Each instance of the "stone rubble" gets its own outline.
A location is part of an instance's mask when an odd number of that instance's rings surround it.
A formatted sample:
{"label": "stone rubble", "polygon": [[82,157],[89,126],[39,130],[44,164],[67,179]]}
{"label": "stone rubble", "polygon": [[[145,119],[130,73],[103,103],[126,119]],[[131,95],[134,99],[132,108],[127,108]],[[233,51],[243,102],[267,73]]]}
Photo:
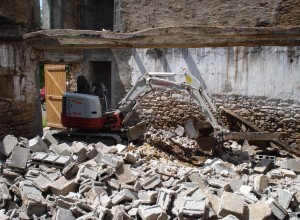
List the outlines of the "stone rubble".
{"label": "stone rubble", "polygon": [[[1,161],[0,194],[0,219],[75,219],[79,220],[98,219],[122,219],[163,220],[174,219],[178,220],[201,219],[243,219],[247,220],[262,219],[297,219],[300,212],[300,193],[299,158],[293,157],[268,155],[268,150],[251,149],[248,143],[241,144],[231,141],[224,143],[224,153],[220,158],[211,156],[204,153],[200,156],[185,155],[178,157],[175,152],[169,154],[150,145],[154,143],[164,143],[165,147],[175,145],[194,153],[203,152],[197,146],[195,141],[186,137],[181,127],[171,132],[160,130],[153,130],[145,135],[151,144],[144,144],[140,146],[128,145],[107,146],[102,143],[91,144],[75,141],[69,145],[57,142],[49,133],[43,138],[38,137],[28,140],[11,136],[5,137],[1,146],[1,158],[7,158]],[[201,160],[196,166],[186,163],[189,156],[191,161]],[[181,155],[189,151],[178,151]],[[173,139],[178,141],[169,141]]]}

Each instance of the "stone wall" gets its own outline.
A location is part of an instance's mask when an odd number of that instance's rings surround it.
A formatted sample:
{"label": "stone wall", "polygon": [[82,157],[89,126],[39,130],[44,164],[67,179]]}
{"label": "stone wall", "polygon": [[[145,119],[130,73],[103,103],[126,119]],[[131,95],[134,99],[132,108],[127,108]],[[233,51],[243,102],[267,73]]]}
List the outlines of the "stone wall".
{"label": "stone wall", "polygon": [[38,66],[36,62],[32,58],[34,55],[29,47],[21,43],[16,43],[12,44],[0,44],[0,82],[1,86],[0,93],[0,139],[2,139],[5,135],[10,134],[27,137],[33,137],[41,132],[41,118],[38,117],[38,107],[40,107],[38,96],[36,78],[36,69]]}
{"label": "stone wall", "polygon": [[218,1],[181,0],[167,0],[163,1],[149,0],[143,0],[139,1],[131,0],[122,0],[122,24],[124,31],[129,32],[131,31],[157,27],[194,25],[207,26],[237,26],[252,27],[257,26],[261,27],[278,26],[289,26],[293,25],[298,26],[300,23],[299,14],[300,6],[298,0],[278,0],[264,1],[258,0],[254,1],[242,0]]}

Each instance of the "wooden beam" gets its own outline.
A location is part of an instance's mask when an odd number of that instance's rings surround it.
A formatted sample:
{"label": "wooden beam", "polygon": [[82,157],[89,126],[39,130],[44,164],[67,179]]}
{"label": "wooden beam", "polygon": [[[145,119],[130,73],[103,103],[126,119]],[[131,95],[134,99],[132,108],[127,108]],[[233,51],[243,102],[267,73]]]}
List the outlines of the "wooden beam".
{"label": "wooden beam", "polygon": [[182,27],[168,27],[154,28],[128,33],[121,33],[106,31],[74,30],[70,29],[63,29],[45,30],[24,34],[23,37],[27,42],[31,43],[34,48],[42,50],[55,49],[62,49],[71,48],[78,49],[101,48],[186,48],[209,47],[242,46],[300,46],[300,27],[287,28],[249,27],[210,27],[192,26]]}

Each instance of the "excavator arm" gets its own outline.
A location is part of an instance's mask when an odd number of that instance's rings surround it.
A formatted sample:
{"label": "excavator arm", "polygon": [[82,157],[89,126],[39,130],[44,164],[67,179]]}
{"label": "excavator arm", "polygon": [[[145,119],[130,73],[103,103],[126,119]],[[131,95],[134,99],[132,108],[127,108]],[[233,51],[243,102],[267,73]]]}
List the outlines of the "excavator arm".
{"label": "excavator arm", "polygon": [[[119,103],[117,112],[123,112],[127,110],[128,112],[123,121],[123,125],[128,120],[134,111],[148,92],[156,88],[178,90],[184,90],[188,92],[193,100],[196,102],[211,124],[216,131],[222,131],[226,129],[219,125],[216,119],[212,113],[217,111],[214,106],[210,100],[208,96],[203,89],[199,81],[193,76],[189,74],[185,73],[185,82],[181,82],[171,81],[167,79],[160,78],[160,77],[173,76],[176,74],[172,73],[148,73],[138,79],[138,80],[135,84],[127,94]],[[140,94],[144,94],[137,102],[136,99]],[[134,106],[128,110],[129,106]]]}

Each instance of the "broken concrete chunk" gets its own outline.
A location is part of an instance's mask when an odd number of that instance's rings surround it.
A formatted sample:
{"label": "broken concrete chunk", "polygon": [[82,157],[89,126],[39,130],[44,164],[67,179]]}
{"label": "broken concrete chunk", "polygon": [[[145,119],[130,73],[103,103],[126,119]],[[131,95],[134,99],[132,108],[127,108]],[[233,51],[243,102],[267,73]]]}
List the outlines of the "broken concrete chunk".
{"label": "broken concrete chunk", "polygon": [[49,152],[49,150],[46,143],[38,136],[34,138],[29,140],[29,145],[30,151],[35,152]]}
{"label": "broken concrete chunk", "polygon": [[287,190],[283,189],[280,189],[276,191],[277,196],[278,194],[278,198],[277,200],[280,205],[285,209],[287,210],[294,195],[295,194]]}
{"label": "broken concrete chunk", "polygon": [[244,200],[243,196],[228,192],[224,192],[221,197],[220,206],[218,215],[222,217],[226,217],[227,215],[231,214],[235,216],[240,219],[242,218],[244,209]]}
{"label": "broken concrete chunk", "polygon": [[8,157],[9,157],[15,146],[17,146],[18,142],[17,138],[15,138],[15,137],[11,135],[6,135],[8,136],[5,136],[2,143],[0,143],[0,152],[4,155]]}
{"label": "broken concrete chunk", "polygon": [[78,187],[76,183],[75,184],[75,179],[73,179],[67,180],[64,176],[55,181],[50,184],[50,187],[53,193],[54,194],[58,196],[61,195],[66,195],[70,192],[72,192],[76,191],[77,187]]}
{"label": "broken concrete chunk", "polygon": [[249,204],[246,208],[245,215],[244,214],[244,219],[255,220],[261,219],[263,219],[261,220],[270,218],[272,213],[271,210],[270,206],[265,202],[263,201],[261,201],[253,204]]}
{"label": "broken concrete chunk", "polygon": [[300,160],[298,159],[288,159],[284,161],[283,160],[281,167],[282,168],[290,170],[296,172],[296,173],[300,173]]}
{"label": "broken concrete chunk", "polygon": [[262,160],[254,167],[254,171],[258,173],[265,174],[271,169],[273,165],[273,161],[272,160],[264,159]]}
{"label": "broken concrete chunk", "polygon": [[125,161],[131,164],[136,164],[137,159],[136,156],[131,153],[126,153],[124,157],[124,161]]}
{"label": "broken concrete chunk", "polygon": [[29,150],[30,149],[26,148],[15,146],[12,153],[11,160],[9,164],[10,167],[15,168],[22,170],[24,170],[26,168],[28,157],[29,159]]}
{"label": "broken concrete chunk", "polygon": [[176,193],[172,190],[164,188],[161,188],[158,194],[157,200],[156,204],[160,205],[163,209],[167,211],[171,203],[172,199],[175,194]]}
{"label": "broken concrete chunk", "polygon": [[282,220],[286,217],[287,213],[285,209],[274,199],[273,198],[269,198],[267,201],[267,203],[270,207],[274,216],[275,216],[279,219]]}
{"label": "broken concrete chunk", "polygon": [[257,176],[254,179],[254,190],[258,191],[259,192],[264,192],[264,191],[268,186],[268,181],[269,183],[268,177],[262,174]]}
{"label": "broken concrete chunk", "polygon": [[204,200],[195,200],[188,197],[187,197],[184,202],[179,212],[179,216],[182,218],[189,218],[198,219],[202,219],[205,217],[206,205],[206,201]]}
{"label": "broken concrete chunk", "polygon": [[175,130],[174,132],[179,136],[182,137],[183,136],[185,131],[184,127],[180,126],[178,126]]}
{"label": "broken concrete chunk", "polygon": [[78,142],[74,141],[72,145],[72,149],[74,154],[77,156],[77,160],[76,161],[77,163],[81,163],[87,159],[87,154],[86,156],[87,150],[87,146],[81,142]]}
{"label": "broken concrete chunk", "polygon": [[124,162],[122,158],[115,155],[109,154],[104,154],[100,153],[93,159],[98,163],[104,163],[105,165],[113,167],[117,169],[119,167],[124,164]]}
{"label": "broken concrete chunk", "polygon": [[79,168],[77,164],[78,163],[72,162],[71,162],[62,170],[62,174],[67,178],[65,179],[70,179],[75,176],[76,176],[77,172],[78,172]]}
{"label": "broken concrete chunk", "polygon": [[12,198],[9,192],[7,185],[3,183],[0,183],[0,199],[1,197],[0,204],[0,208],[5,208],[8,202],[12,200]]}
{"label": "broken concrete chunk", "polygon": [[126,145],[121,144],[117,144],[115,147],[117,148],[118,152],[119,153],[123,152],[127,147]]}
{"label": "broken concrete chunk", "polygon": [[131,165],[127,164],[122,165],[116,170],[115,175],[116,175],[118,180],[122,183],[125,184],[129,184],[134,182],[135,181],[135,177],[132,172],[130,168],[131,168]]}
{"label": "broken concrete chunk", "polygon": [[143,188],[146,190],[151,189],[155,187],[161,183],[160,175],[156,174],[157,175],[154,175],[145,179],[142,183]]}
{"label": "broken concrete chunk", "polygon": [[240,219],[235,216],[231,214],[230,214],[225,217],[221,219],[223,220],[238,220]]}
{"label": "broken concrete chunk", "polygon": [[138,197],[141,203],[144,204],[154,204],[157,198],[158,193],[156,192],[158,191],[153,191],[147,190],[149,191],[142,190],[138,192]]}
{"label": "broken concrete chunk", "polygon": [[65,143],[61,143],[63,144],[52,144],[49,148],[49,150],[55,154],[65,156],[71,156],[72,154],[71,149],[69,145]]}
{"label": "broken concrete chunk", "polygon": [[39,189],[43,192],[44,192],[48,190],[50,185],[52,181],[45,175],[44,174],[40,174],[33,182],[33,185]]}
{"label": "broken concrete chunk", "polygon": [[53,134],[57,133],[57,131],[46,131],[43,136],[42,139],[45,143],[49,146],[53,144],[56,144],[57,146],[58,142],[53,136]]}
{"label": "broken concrete chunk", "polygon": [[199,133],[195,128],[193,123],[193,119],[189,118],[191,119],[189,119],[186,121],[184,126],[185,130],[187,136],[192,139],[196,139],[199,135]]}
{"label": "broken concrete chunk", "polygon": [[165,211],[158,205],[149,206],[145,206],[141,205],[138,209],[138,213],[142,220],[167,220],[168,218],[168,217]]}
{"label": "broken concrete chunk", "polygon": [[56,220],[74,220],[77,218],[75,218],[70,210],[67,210],[62,208],[58,208],[57,211],[56,216]]}

